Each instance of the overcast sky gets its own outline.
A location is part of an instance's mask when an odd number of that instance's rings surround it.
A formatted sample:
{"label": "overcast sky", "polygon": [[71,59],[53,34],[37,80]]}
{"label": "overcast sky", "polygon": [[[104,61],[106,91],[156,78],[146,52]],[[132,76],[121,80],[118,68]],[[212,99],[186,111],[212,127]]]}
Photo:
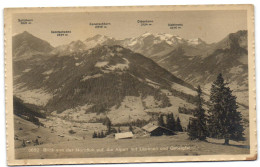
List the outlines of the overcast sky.
{"label": "overcast sky", "polygon": [[[235,32],[239,30],[247,30],[247,18],[246,11],[238,11],[234,10],[232,11],[182,11],[150,12],[117,12],[89,13],[85,12],[77,13],[68,13],[42,14],[17,14],[13,16],[13,35],[26,31],[44,40],[48,41],[51,45],[56,46],[69,43],[74,40],[84,40],[97,34],[105,35],[119,39],[138,36],[146,32],[157,33],[167,33],[177,35],[185,39],[200,38],[208,43],[217,42],[224,38],[227,34]],[[104,22],[112,24],[105,29],[98,29],[88,24],[91,23],[97,23]],[[62,31],[60,30],[71,31],[68,37],[57,37],[56,34],[52,34],[51,31]],[[137,22],[137,20],[153,20],[152,26],[141,26]],[[17,20],[19,19],[34,19],[31,25],[20,24]],[[182,29],[174,30],[170,29],[168,25],[169,23],[174,24],[183,24]]]}

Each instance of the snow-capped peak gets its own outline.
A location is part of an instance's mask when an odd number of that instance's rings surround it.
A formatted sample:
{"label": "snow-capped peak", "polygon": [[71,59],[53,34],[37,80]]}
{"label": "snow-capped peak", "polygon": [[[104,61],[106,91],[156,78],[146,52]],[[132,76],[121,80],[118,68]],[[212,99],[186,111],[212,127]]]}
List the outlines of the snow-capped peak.
{"label": "snow-capped peak", "polygon": [[94,37],[88,38],[84,41],[86,42],[93,41],[100,42],[104,42],[104,41],[109,39],[113,39],[114,38],[103,35],[97,34],[99,35],[92,36]]}
{"label": "snow-capped peak", "polygon": [[183,43],[184,41],[184,39],[183,39],[178,36],[172,34],[162,33],[156,33],[154,34],[149,32],[145,32],[145,33],[137,37],[131,38],[127,40],[127,41],[123,43],[128,46],[133,46],[137,44],[139,44],[137,45],[143,44],[143,40],[147,38],[148,37],[150,38],[149,41],[153,41],[154,44],[157,44],[165,42],[166,43],[171,46],[179,43]]}
{"label": "snow-capped peak", "polygon": [[194,45],[198,45],[202,43],[204,43],[204,41],[199,38],[193,38],[195,39],[191,39],[187,40],[189,44]]}
{"label": "snow-capped peak", "polygon": [[106,44],[110,42],[115,41],[115,39],[114,38],[103,35],[96,35],[93,37],[89,38],[84,41],[84,43],[87,47],[87,49],[92,48],[98,45],[101,45]]}
{"label": "snow-capped peak", "polygon": [[166,38],[170,38],[174,37],[174,35],[165,33],[159,33],[154,36]]}
{"label": "snow-capped peak", "polygon": [[142,37],[146,37],[152,35],[152,33],[146,32],[140,36]]}
{"label": "snow-capped peak", "polygon": [[181,38],[178,36],[171,34],[163,33],[159,33],[155,35],[156,39],[155,43],[157,43],[166,42],[167,44],[172,46],[176,44],[183,43],[184,43],[185,40],[182,38]]}

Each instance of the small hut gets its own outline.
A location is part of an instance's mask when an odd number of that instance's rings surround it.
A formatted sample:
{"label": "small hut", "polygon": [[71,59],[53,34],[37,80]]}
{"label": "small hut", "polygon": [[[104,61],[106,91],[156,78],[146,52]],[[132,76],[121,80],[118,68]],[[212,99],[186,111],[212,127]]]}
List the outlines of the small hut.
{"label": "small hut", "polygon": [[155,123],[150,123],[141,128],[144,130],[148,133],[151,135],[149,136],[161,136],[165,134],[166,135],[167,133],[167,135],[171,134],[169,135],[173,135],[175,134],[174,131],[171,130],[164,127],[159,126],[154,124]]}
{"label": "small hut", "polygon": [[131,132],[126,132],[122,133],[117,133],[115,134],[115,138],[116,140],[121,139],[129,139],[133,138],[133,133]]}

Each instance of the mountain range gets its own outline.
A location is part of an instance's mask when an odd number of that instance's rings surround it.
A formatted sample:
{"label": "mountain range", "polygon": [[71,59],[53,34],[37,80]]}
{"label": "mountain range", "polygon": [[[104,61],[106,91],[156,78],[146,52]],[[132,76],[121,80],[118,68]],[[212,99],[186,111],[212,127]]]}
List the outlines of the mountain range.
{"label": "mountain range", "polygon": [[[134,38],[129,38],[122,40],[117,40],[110,37],[99,35],[89,38],[84,41],[78,41],[72,42],[68,45],[61,46],[54,49],[53,53],[67,53],[75,51],[86,50],[97,46],[108,45],[110,46],[115,45],[119,45],[141,54],[153,60],[161,66],[187,82],[198,84],[205,84],[213,81],[218,73],[221,72],[228,74],[228,78],[232,77],[230,81],[242,79],[234,75],[236,69],[241,72],[244,78],[247,73],[247,31],[244,30],[229,34],[222,40],[216,43],[208,44],[199,38],[186,40],[178,36],[162,33],[156,34],[146,33]],[[246,86],[248,85],[244,82],[241,82]],[[234,62],[229,60],[236,60]]]}
{"label": "mountain range", "polygon": [[[145,103],[152,101],[154,108],[166,108],[172,105],[179,105],[176,103],[172,103],[165,92],[170,92],[175,97],[184,100],[189,103],[193,103],[191,99],[194,94],[194,88],[198,83],[207,90],[212,82],[221,71],[236,93],[243,93],[248,91],[248,87],[247,78],[248,74],[247,55],[247,31],[239,31],[230,34],[222,40],[216,43],[208,44],[199,38],[187,40],[175,35],[162,33],[156,34],[146,33],[134,38],[127,38],[123,40],[118,40],[114,38],[101,35],[97,35],[82,41],[73,41],[69,44],[56,47],[51,46],[48,42],[38,38],[27,32],[24,32],[13,37],[13,63],[15,95],[28,102],[44,102],[39,104],[45,106],[47,110],[51,112],[56,111],[60,113],[66,110],[80,106],[88,105],[86,112],[103,113],[108,112],[112,109],[121,107],[128,97],[140,97],[139,102],[143,104],[144,108],[149,108]],[[245,98],[243,99],[238,99],[244,106],[249,105]]]}

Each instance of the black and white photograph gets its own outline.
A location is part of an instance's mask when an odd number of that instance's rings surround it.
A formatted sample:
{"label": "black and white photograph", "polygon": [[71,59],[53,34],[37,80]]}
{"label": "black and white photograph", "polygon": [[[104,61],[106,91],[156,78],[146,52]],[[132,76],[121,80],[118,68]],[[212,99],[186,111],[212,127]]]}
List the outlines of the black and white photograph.
{"label": "black and white photograph", "polygon": [[9,106],[7,122],[10,141],[8,151],[11,150],[11,165],[40,164],[41,160],[48,164],[61,164],[68,159],[88,163],[110,162],[117,163],[124,159],[124,162],[160,162],[156,157],[170,157],[166,161],[195,161],[217,160],[256,160],[256,137],[251,130],[256,126],[253,120],[255,113],[254,55],[252,51],[253,35],[253,22],[247,19],[254,14],[251,5],[233,6],[201,6],[185,8],[173,6],[164,7],[122,8],[118,7],[104,8],[62,8],[55,10],[51,8],[39,9],[6,9],[7,31],[6,35],[7,83],[7,108]]}

